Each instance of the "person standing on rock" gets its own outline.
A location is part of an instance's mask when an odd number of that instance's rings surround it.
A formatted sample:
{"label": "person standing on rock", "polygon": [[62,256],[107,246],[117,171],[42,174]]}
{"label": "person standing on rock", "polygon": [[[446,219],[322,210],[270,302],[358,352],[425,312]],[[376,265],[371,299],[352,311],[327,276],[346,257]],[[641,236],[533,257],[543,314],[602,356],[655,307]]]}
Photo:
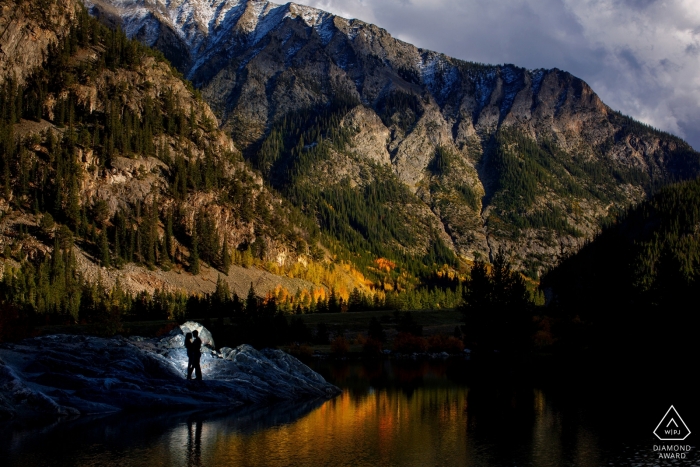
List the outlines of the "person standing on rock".
{"label": "person standing on rock", "polygon": [[198,335],[198,331],[194,330],[192,333],[193,339],[189,345],[188,350],[188,358],[189,362],[188,367],[188,372],[187,379],[191,379],[192,370],[195,370],[196,378],[197,381],[202,381],[202,374],[200,364],[201,352],[201,348],[202,342]]}
{"label": "person standing on rock", "polygon": [[187,376],[187,380],[191,380],[192,366],[192,355],[191,351],[192,341],[192,333],[188,332],[185,336],[184,343],[186,350],[188,359]]}

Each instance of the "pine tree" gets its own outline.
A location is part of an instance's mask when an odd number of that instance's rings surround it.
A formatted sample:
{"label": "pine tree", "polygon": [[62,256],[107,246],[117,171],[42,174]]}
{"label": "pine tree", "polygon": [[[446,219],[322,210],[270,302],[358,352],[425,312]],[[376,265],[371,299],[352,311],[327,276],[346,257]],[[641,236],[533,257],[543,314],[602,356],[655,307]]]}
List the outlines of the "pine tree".
{"label": "pine tree", "polygon": [[117,267],[121,267],[122,262],[121,261],[122,256],[120,242],[120,236],[118,230],[115,229],[114,247],[115,253],[115,266]]}
{"label": "pine tree", "polygon": [[466,324],[467,339],[486,348],[497,349],[515,349],[524,345],[530,333],[532,304],[522,276],[517,272],[512,270],[504,252],[500,250],[496,255],[490,271],[483,262],[477,261],[472,269],[464,290],[464,301],[460,308]]}
{"label": "pine tree", "polygon": [[195,227],[192,234],[192,245],[190,259],[190,272],[194,275],[198,275],[200,272],[200,264],[198,246],[198,235]]}
{"label": "pine tree", "polygon": [[228,275],[231,265],[231,256],[228,251],[227,242],[224,240],[222,247],[221,257],[222,271],[224,274]]}
{"label": "pine tree", "polygon": [[229,287],[227,282],[223,280],[221,276],[218,274],[216,288],[214,293],[214,297],[216,301],[220,304],[225,304],[229,301],[231,296]]}
{"label": "pine tree", "polygon": [[331,313],[336,313],[340,312],[340,304],[337,296],[334,289],[332,287],[331,290],[330,296],[328,300],[328,312]]}
{"label": "pine tree", "polygon": [[362,304],[362,297],[358,289],[355,287],[351,293],[348,301],[349,311],[360,311]]}
{"label": "pine tree", "polygon": [[68,203],[66,211],[66,216],[74,230],[78,229],[80,222],[81,213],[80,206],[80,199],[78,183],[75,175],[71,177],[69,182],[68,199]]}
{"label": "pine tree", "polygon": [[173,252],[173,244],[172,240],[173,236],[173,219],[172,210],[168,214],[166,221],[165,236],[165,248],[168,258],[172,258]]}
{"label": "pine tree", "polygon": [[107,236],[106,229],[107,228],[103,228],[100,235],[99,242],[100,257],[101,263],[103,267],[110,267],[110,253]]}
{"label": "pine tree", "polygon": [[258,299],[255,293],[254,287],[252,282],[251,282],[249,291],[246,299],[245,308],[245,313],[249,320],[253,320],[257,314],[258,308]]}
{"label": "pine tree", "polygon": [[170,257],[167,250],[165,238],[162,242],[158,242],[160,247],[160,254],[159,261],[164,270],[170,270]]}

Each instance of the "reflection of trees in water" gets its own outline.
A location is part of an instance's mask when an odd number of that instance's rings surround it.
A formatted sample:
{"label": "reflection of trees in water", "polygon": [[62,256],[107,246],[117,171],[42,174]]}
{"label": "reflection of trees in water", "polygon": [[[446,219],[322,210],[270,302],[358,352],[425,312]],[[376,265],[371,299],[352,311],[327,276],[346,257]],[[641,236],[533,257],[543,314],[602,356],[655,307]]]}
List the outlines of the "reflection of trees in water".
{"label": "reflection of trees in water", "polygon": [[329,382],[340,386],[355,396],[366,396],[371,390],[388,389],[396,389],[409,396],[417,389],[425,386],[450,384],[449,381],[463,379],[468,362],[460,359],[438,360],[414,360],[410,359],[400,360],[373,359],[361,361],[325,361],[312,363],[313,369],[326,376]]}
{"label": "reflection of trees in water", "polygon": [[[514,457],[529,465],[574,465],[589,467],[601,465],[599,442],[582,420],[580,408],[563,411],[541,390],[528,385],[506,384],[502,381],[482,382],[470,388],[467,399],[467,410],[466,437],[468,448],[473,454],[475,465],[508,465]],[[482,448],[490,445],[489,449]]]}

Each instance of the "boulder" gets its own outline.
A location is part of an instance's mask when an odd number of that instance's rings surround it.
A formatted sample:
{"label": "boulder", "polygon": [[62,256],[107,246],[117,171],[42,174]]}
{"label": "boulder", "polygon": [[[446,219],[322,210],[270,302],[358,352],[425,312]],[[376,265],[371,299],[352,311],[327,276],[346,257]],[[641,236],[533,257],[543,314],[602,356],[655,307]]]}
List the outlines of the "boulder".
{"label": "boulder", "polygon": [[[214,340],[212,334],[203,326],[199,323],[192,321],[187,321],[187,322],[175,329],[180,329],[183,334],[197,330],[198,336],[202,342],[202,345],[211,347],[212,349],[216,348]],[[184,345],[184,338],[181,345]]]}
{"label": "boulder", "polygon": [[280,401],[305,401],[335,397],[341,391],[295,358],[279,350],[265,349],[259,351],[246,344],[233,349],[225,347],[218,352],[209,347],[203,347],[201,365],[204,379],[202,383],[185,380],[188,359],[183,345],[185,332],[197,329],[209,345],[213,345],[212,334],[198,323],[189,322],[162,338],[106,338],[82,336],[53,335],[27,339],[16,344],[0,344],[0,418],[32,416],[71,416],[114,412],[129,409],[188,410],[200,408],[232,408],[249,404],[259,404]]}
{"label": "boulder", "polygon": [[164,348],[180,348],[184,346],[185,335],[182,330],[179,326],[173,329],[170,333],[159,341],[159,345]]}

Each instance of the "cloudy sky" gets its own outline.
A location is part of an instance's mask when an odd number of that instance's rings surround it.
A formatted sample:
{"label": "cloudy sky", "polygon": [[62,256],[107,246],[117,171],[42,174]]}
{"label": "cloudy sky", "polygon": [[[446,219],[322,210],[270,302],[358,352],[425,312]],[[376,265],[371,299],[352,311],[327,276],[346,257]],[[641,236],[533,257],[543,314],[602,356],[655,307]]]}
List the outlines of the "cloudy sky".
{"label": "cloudy sky", "polygon": [[298,2],[326,10],[347,18],[358,18],[385,28],[394,36],[420,47],[431,49],[462,59],[492,64],[511,63],[529,68],[559,68],[570,72],[588,82],[608,105],[653,126],[683,137],[700,150],[700,0],[297,0]]}

